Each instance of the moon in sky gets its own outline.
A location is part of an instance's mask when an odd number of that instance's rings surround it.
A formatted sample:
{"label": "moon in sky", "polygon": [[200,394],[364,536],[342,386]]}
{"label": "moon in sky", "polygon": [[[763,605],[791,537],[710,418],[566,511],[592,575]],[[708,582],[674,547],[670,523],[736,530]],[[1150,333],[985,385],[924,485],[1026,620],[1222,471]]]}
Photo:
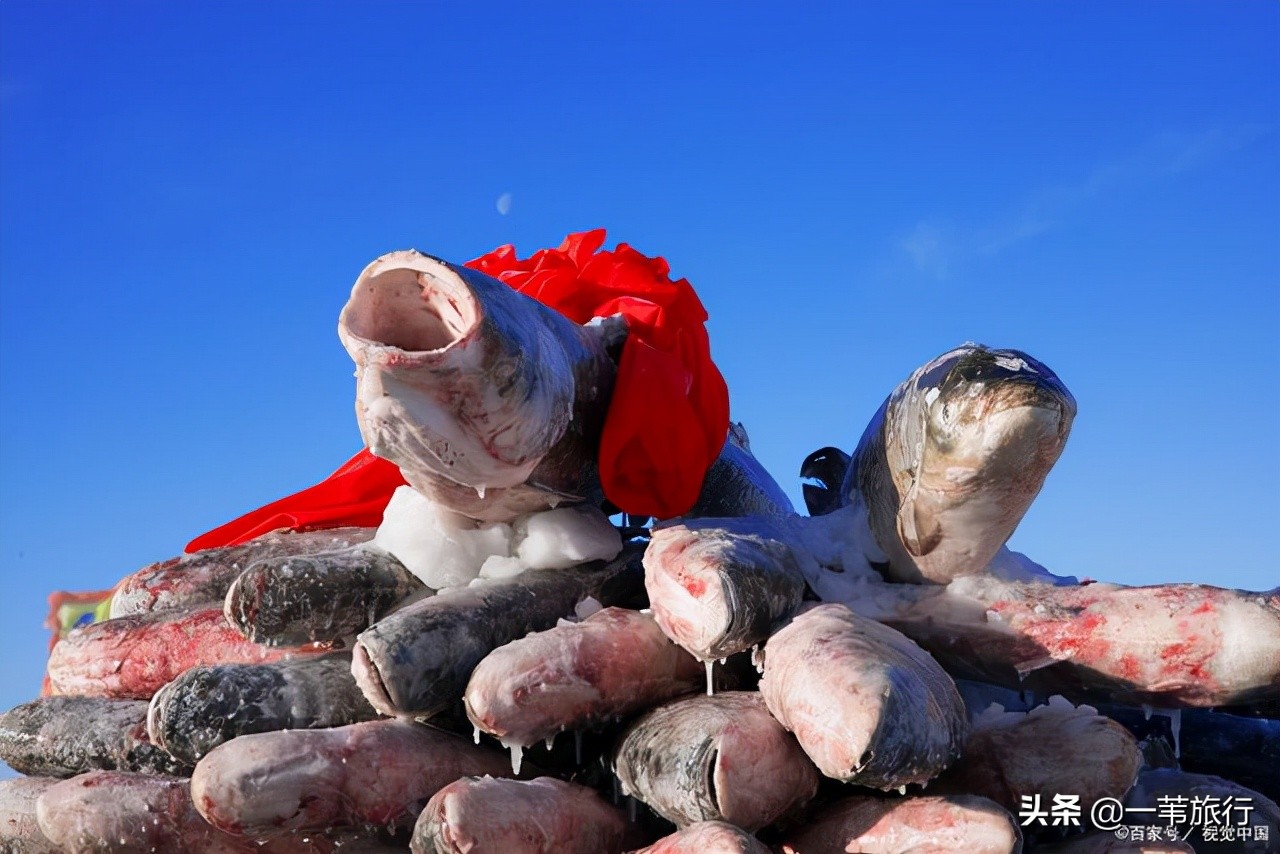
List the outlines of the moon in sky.
{"label": "moon in sky", "polygon": [[512,194],[508,192],[503,192],[498,198],[496,202],[497,211],[504,216],[508,215],[511,209],[512,203]]}

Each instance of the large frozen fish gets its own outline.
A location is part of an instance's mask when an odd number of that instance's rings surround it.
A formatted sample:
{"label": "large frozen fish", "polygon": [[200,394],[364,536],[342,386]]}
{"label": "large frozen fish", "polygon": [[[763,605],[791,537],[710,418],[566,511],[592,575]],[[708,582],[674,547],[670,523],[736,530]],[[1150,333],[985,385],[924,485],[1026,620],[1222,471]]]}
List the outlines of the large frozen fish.
{"label": "large frozen fish", "polygon": [[204,550],[150,565],[124,578],[116,588],[111,601],[110,616],[114,617],[221,602],[233,581],[253,562],[273,557],[299,555],[344,548],[368,541],[374,534],[374,528],[345,527],[311,532],[276,531],[258,537],[242,545]]}
{"label": "large frozen fish", "polygon": [[591,615],[581,623],[568,623],[518,639],[489,653],[472,672],[464,697],[468,716],[476,726],[506,743],[526,747],[554,737],[560,731],[602,724],[697,689],[703,677],[703,667],[664,635],[651,616],[632,610],[610,607]]}
{"label": "large frozen fish", "polygon": [[755,515],[785,518],[795,515],[795,510],[784,490],[752,454],[746,429],[741,423],[732,423],[723,449],[705,477],[699,497],[693,508],[684,515],[688,518],[710,517],[715,518]]}
{"label": "large frozen fish", "polygon": [[806,611],[770,638],[764,652],[764,673],[759,689],[772,715],[794,734],[804,750],[824,774],[844,782],[887,790],[932,779],[959,755],[968,728],[965,708],[952,680],[929,655],[897,631],[856,615],[840,604],[824,604]]}
{"label": "large frozen fish", "polygon": [[736,519],[689,520],[655,528],[644,556],[645,584],[655,619],[669,637],[703,661],[723,658],[763,642],[775,628],[787,620],[800,605],[805,584],[795,551],[787,540],[784,521],[755,516]]}
{"label": "large frozen fish", "polygon": [[1066,586],[1004,581],[989,576],[961,578],[944,587],[867,582],[848,603],[852,609],[896,628],[928,650],[952,675],[1081,700],[1093,699],[1166,708],[1225,706],[1252,706],[1273,712],[1280,704],[1280,590],[1260,594],[1185,583],[1134,588],[1100,583]]}
{"label": "large frozen fish", "polygon": [[982,795],[1015,812],[1022,804],[1022,798],[1039,795],[1044,805],[1052,804],[1055,795],[1076,795],[1085,815],[1099,798],[1123,798],[1135,781],[1143,757],[1135,741],[1126,729],[1087,706],[1075,707],[1061,697],[1053,697],[1049,703],[1024,714],[993,707],[976,718],[961,759],[931,785],[930,790],[948,793]]}
{"label": "large frozen fish", "polygon": [[111,619],[74,630],[55,645],[49,657],[48,672],[54,693],[77,695],[148,699],[162,686],[192,667],[225,663],[262,663],[313,650],[272,648],[248,641],[226,621],[221,607],[210,607],[185,612],[163,611]]}
{"label": "large frozen fish", "polygon": [[159,690],[151,700],[146,723],[152,740],[175,757],[193,765],[217,745],[242,735],[280,730],[335,727],[372,719],[377,715],[357,686],[351,672],[351,655],[344,652],[264,664],[235,664],[192,668]]}
{"label": "large frozen fish", "polygon": [[250,640],[274,646],[334,641],[355,636],[398,604],[414,596],[431,592],[394,557],[378,548],[365,545],[308,555],[283,555],[256,561],[233,582],[225,596],[224,611],[229,622]]}
{"label": "large frozen fish", "polygon": [[[866,429],[851,461],[835,449],[823,449],[807,458],[801,476],[817,479],[829,488],[806,487],[806,497],[815,516],[847,504],[863,508],[876,542],[887,556],[886,576],[899,581],[945,583],[956,577],[982,572],[1017,526],[1064,447],[1077,408],[1074,399],[1050,368],[1022,352],[965,344],[921,366],[889,396]],[[833,489],[847,465],[839,490]]]}
{"label": "large frozen fish", "polygon": [[[1280,844],[1280,806],[1264,796],[1232,781],[1209,775],[1191,774],[1171,769],[1145,770],[1125,799],[1126,823],[1149,825],[1179,826],[1179,837],[1191,842],[1197,854],[1250,854],[1276,851]],[[1199,816],[1194,815],[1192,804],[1198,800],[1202,807]],[[1184,811],[1180,821],[1176,814],[1179,805]],[[1223,833],[1224,826],[1232,829],[1231,835]],[[1249,828],[1248,837],[1241,833],[1241,828]]]}
{"label": "large frozen fish", "polygon": [[603,801],[595,790],[543,776],[529,781],[466,776],[442,788],[431,798],[417,821],[411,847],[414,854],[594,854],[620,854],[629,829],[625,813]]}
{"label": "large frozen fish", "polygon": [[18,706],[0,716],[0,759],[22,774],[67,777],[93,770],[115,770],[180,775],[190,768],[154,744],[148,736],[146,725],[147,702],[139,700],[59,696],[46,697]]}
{"label": "large frozen fish", "polygon": [[631,605],[643,593],[638,551],[633,547],[608,564],[598,562],[571,569],[528,571],[512,578],[477,583],[467,587],[452,588],[409,605],[389,615],[359,635],[354,651],[353,673],[371,704],[383,714],[410,714],[428,717],[460,701],[473,669],[490,651],[533,632],[553,627],[558,619],[574,615],[577,604],[590,597],[605,605]]}
{"label": "large frozen fish", "polygon": [[507,755],[471,744],[468,740],[447,732],[401,720],[370,721],[334,729],[294,730],[255,734],[235,738],[214,749],[199,762],[191,779],[192,797],[204,818],[220,829],[238,834],[271,836],[294,830],[307,831],[369,823],[381,825],[412,822],[430,797],[447,784],[465,775],[507,774]]}
{"label": "large frozen fish", "polygon": [[831,804],[809,819],[803,827],[789,834],[782,846],[783,854],[830,854],[834,852],[861,852],[867,854],[1016,854],[1022,850],[1022,836],[1010,812],[986,798],[963,795],[887,799],[859,796],[850,797]]}
{"label": "large frozen fish", "polygon": [[818,774],[793,737],[769,714],[759,693],[724,692],[711,696],[701,695],[678,700],[648,712],[627,728],[615,752],[615,770],[624,792],[638,798],[679,827],[706,820],[723,820],[751,831],[764,827],[812,799],[817,790]]}
{"label": "large frozen fish", "polygon": [[37,818],[37,801],[42,793],[57,783],[57,779],[42,777],[19,777],[11,779],[0,780],[0,852],[7,854],[59,854],[59,849],[41,832]]}
{"label": "large frozen fish", "polygon": [[630,854],[769,854],[769,849],[751,834],[732,824],[714,820],[694,823]]}
{"label": "large frozen fish", "polygon": [[573,500],[599,496],[597,448],[616,369],[606,348],[626,334],[620,319],[580,327],[553,310],[483,274],[411,250],[389,253],[372,262],[360,275],[339,320],[339,335],[357,367],[357,418],[368,449],[399,466],[409,483],[434,502],[475,519],[497,522]]}
{"label": "large frozen fish", "polygon": [[37,803],[38,822],[45,836],[68,854],[100,851],[123,852],[203,852],[207,854],[250,854],[258,849],[252,841],[228,835],[209,825],[192,806],[188,781],[178,778],[107,771],[95,771],[60,782],[41,794]]}

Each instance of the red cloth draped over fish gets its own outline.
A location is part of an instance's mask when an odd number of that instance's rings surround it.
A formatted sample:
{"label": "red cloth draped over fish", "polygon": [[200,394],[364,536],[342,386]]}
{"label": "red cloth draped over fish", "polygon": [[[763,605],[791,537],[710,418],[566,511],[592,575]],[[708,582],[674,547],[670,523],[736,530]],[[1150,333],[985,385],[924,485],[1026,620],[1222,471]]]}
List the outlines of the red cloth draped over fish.
{"label": "red cloth draped over fish", "polygon": [[[602,250],[605,229],[570,234],[556,250],[542,250],[521,261],[510,244],[466,263],[580,323],[621,313],[629,327],[602,436],[598,462],[605,497],[628,513],[666,518],[685,513],[696,501],[703,479],[722,448],[728,428],[728,390],[711,358],[706,327],[707,313],[687,279],[670,279],[668,263],[661,257],[649,258],[622,242],[612,251]],[[323,482],[244,515],[189,542],[186,551],[238,544],[272,530],[378,525],[394,489],[406,483],[395,465],[362,450]]]}

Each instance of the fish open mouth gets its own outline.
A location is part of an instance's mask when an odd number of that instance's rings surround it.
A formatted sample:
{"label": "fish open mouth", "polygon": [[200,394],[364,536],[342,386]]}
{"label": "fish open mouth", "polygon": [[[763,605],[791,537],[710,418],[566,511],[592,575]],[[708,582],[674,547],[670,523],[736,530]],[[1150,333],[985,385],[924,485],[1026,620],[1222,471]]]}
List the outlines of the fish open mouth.
{"label": "fish open mouth", "polygon": [[479,323],[481,315],[478,301],[457,275],[441,261],[418,253],[402,252],[389,255],[368,266],[358,280],[340,321],[350,333],[364,340],[410,352],[430,352],[444,350],[466,337]]}

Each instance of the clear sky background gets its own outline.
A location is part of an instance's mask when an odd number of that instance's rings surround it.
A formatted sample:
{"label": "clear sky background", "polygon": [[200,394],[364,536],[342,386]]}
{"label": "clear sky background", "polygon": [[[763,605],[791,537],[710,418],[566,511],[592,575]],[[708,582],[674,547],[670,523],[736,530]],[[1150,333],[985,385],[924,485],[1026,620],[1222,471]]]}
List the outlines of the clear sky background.
{"label": "clear sky background", "polygon": [[0,622],[4,631],[0,708],[34,697],[43,667],[45,596],[53,589],[99,589],[242,512],[320,480],[358,448],[351,363],[335,336],[336,317],[359,270],[380,253],[411,246],[460,262],[509,241],[525,256],[573,231],[602,226],[691,279],[709,310],[712,347],[759,457],[799,502],[798,464],[810,450],[832,443],[850,450],[883,397],[917,365],[967,339],[1026,350],[1054,368],[1078,398],[1079,414],[1067,450],[1011,544],[1056,571],[1139,584],[1178,580],[1263,589],[1277,585],[1280,518],[1280,2],[924,2],[743,5],[724,3],[551,4],[42,2],[3,0],[0,11]]}

